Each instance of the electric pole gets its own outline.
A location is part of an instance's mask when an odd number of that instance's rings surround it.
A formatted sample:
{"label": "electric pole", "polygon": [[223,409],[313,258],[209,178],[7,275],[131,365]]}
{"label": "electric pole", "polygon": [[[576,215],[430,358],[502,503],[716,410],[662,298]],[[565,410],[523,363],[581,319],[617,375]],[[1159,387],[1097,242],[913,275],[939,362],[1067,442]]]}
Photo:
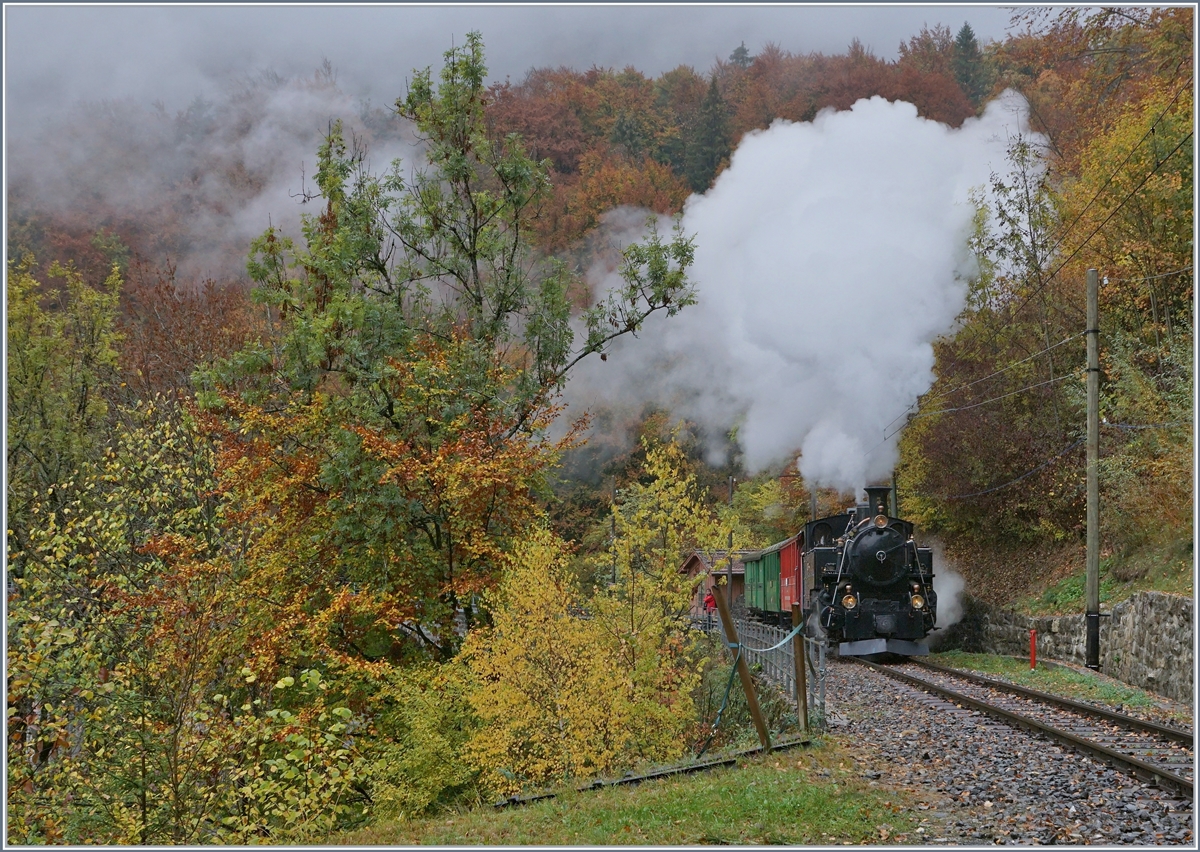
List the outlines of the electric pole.
{"label": "electric pole", "polygon": [[733,599],[733,533],[732,527],[733,523],[733,492],[735,480],[733,476],[729,476],[729,503],[731,511],[730,516],[730,528],[728,550],[727,580],[728,600],[731,609],[732,609]]}
{"label": "electric pole", "polygon": [[1086,272],[1087,292],[1087,365],[1086,382],[1087,404],[1086,479],[1086,667],[1096,670],[1100,669],[1099,654],[1099,553],[1100,543],[1098,469],[1099,445],[1099,338],[1098,315],[1098,273],[1094,267]]}

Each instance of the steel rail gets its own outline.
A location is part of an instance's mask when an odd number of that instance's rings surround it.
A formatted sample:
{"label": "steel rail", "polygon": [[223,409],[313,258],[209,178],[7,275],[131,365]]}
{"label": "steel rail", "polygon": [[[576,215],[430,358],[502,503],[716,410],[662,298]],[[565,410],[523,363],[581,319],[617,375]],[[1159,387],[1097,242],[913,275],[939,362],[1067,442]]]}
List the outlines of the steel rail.
{"label": "steel rail", "polygon": [[1003,719],[1015,725],[1065,743],[1088,755],[1100,758],[1146,781],[1170,788],[1188,798],[1193,798],[1193,781],[1122,753],[1118,752],[1076,735],[1015,712],[1009,711],[950,689],[863,659],[858,658],[857,662],[888,677],[908,683],[928,692],[939,694],[957,703]]}
{"label": "steel rail", "polygon": [[906,662],[957,677],[985,686],[1106,719],[1136,730],[1155,734],[1194,748],[1194,736],[1192,732],[1133,717],[1087,703],[998,680],[971,672],[943,666],[917,658],[911,658]]}

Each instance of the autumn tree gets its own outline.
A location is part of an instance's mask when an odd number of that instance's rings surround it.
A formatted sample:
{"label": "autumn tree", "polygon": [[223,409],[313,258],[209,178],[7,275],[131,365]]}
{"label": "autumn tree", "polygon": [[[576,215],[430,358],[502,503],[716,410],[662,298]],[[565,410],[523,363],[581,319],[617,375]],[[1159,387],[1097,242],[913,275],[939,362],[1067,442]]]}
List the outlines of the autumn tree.
{"label": "autumn tree", "polygon": [[589,606],[601,628],[605,647],[634,718],[631,722],[635,735],[628,747],[633,761],[660,761],[680,756],[696,714],[692,692],[699,683],[689,622],[693,579],[678,571],[686,556],[696,549],[710,552],[726,545],[727,531],[718,521],[689,467],[674,433],[669,443],[645,445],[644,479],[621,491],[613,508],[615,528],[611,559],[616,568],[616,582],[598,589]]}
{"label": "autumn tree", "polygon": [[[1192,435],[1180,413],[1187,371],[1180,368],[1177,352],[1190,351],[1193,278],[1191,267],[1192,194],[1191,125],[1190,50],[1179,25],[1192,14],[1140,9],[1125,15],[1108,11],[1084,18],[1070,10],[1054,18],[1038,35],[1011,39],[998,54],[1000,69],[1030,94],[1035,125],[1048,132],[1048,145],[1033,147],[1029,138],[1013,147],[1010,178],[994,179],[972,243],[980,264],[958,332],[935,345],[938,379],[906,430],[901,443],[901,491],[914,518],[958,541],[1072,545],[1083,534],[1084,336],[1086,270],[1094,266],[1101,275],[1102,420],[1102,462],[1103,540],[1126,560],[1143,547],[1177,548],[1165,526],[1150,517],[1151,504],[1190,512],[1185,486],[1172,472],[1190,451]],[[1023,57],[1023,69],[1042,68],[1036,80],[1016,74],[1014,57]],[[1000,584],[1022,581],[1015,573]]]}
{"label": "autumn tree", "polygon": [[109,399],[115,387],[119,337],[114,327],[122,279],[115,267],[100,287],[91,286],[75,268],[53,264],[44,283],[35,277],[33,259],[10,265],[7,287],[7,425],[6,443],[8,552],[24,548],[30,524],[40,523],[29,515],[35,503],[66,501],[73,494],[72,479],[84,463],[92,459],[103,438]]}
{"label": "autumn tree", "polygon": [[517,135],[497,140],[488,132],[482,42],[473,34],[464,46],[449,51],[437,85],[428,70],[418,73],[396,110],[414,122],[426,145],[426,163],[410,169],[398,163],[383,178],[366,172],[363,155],[335,124],[320,152],[316,178],[324,210],[304,218],[304,246],[271,230],[255,243],[250,268],[261,298],[280,316],[279,334],[271,346],[250,347],[208,375],[207,402],[227,457],[225,481],[256,526],[253,565],[249,572],[266,600],[282,601],[265,636],[281,636],[302,620],[314,642],[344,660],[392,660],[407,641],[448,658],[457,643],[452,621],[461,607],[471,619],[475,596],[493,583],[507,552],[533,517],[543,471],[555,453],[542,436],[555,411],[554,398],[572,366],[661,310],[671,315],[694,300],[685,271],[691,262],[692,244],[678,232],[668,243],[655,232],[623,254],[623,286],[583,313],[583,339],[574,339],[569,292],[576,284],[567,267],[534,255],[528,243],[540,204],[551,190],[546,166],[529,160]]}
{"label": "autumn tree", "polygon": [[[1054,233],[1058,223],[1054,194],[1047,181],[1042,152],[1026,138],[1017,137],[1009,146],[1010,174],[992,176],[988,201],[982,200],[972,245],[979,261],[980,274],[971,284],[962,326],[954,338],[937,342],[938,379],[924,398],[905,437],[936,463],[922,468],[922,478],[908,480],[906,506],[924,527],[955,535],[973,535],[994,544],[1063,539],[1080,533],[1083,492],[1077,464],[1082,457],[1080,400],[1066,393],[1064,385],[1080,384],[1083,347],[1063,345],[1065,340],[1077,338],[1081,312],[1078,289],[1055,275]],[[1021,487],[996,489],[1035,470]],[[1058,463],[1038,467],[1071,446],[1069,456]],[[990,448],[985,457],[976,451],[984,442]],[[925,514],[934,505],[937,514]]]}
{"label": "autumn tree", "polygon": [[[1191,364],[1194,343],[1193,198],[1193,95],[1190,86],[1169,75],[1114,117],[1109,131],[1097,133],[1081,153],[1079,173],[1064,186],[1062,201],[1064,274],[1077,280],[1094,266],[1102,277],[1100,299],[1104,379],[1102,449],[1103,528],[1105,541],[1125,557],[1134,557],[1141,548],[1165,548],[1177,555],[1190,536],[1191,486],[1186,460],[1192,452],[1194,438],[1187,410],[1194,398]],[[1137,574],[1146,568],[1121,567],[1122,579]]]}
{"label": "autumn tree", "polygon": [[935,25],[933,29],[923,26],[920,32],[899,46],[899,65],[909,64],[926,73],[947,74],[954,63],[956,41],[952,38],[949,28],[943,25]]}
{"label": "autumn tree", "polygon": [[999,86],[1019,90],[1029,101],[1033,129],[1048,135],[1055,160],[1051,163],[1052,174],[1070,174],[1076,169],[1081,151],[1093,134],[1105,132],[1127,104],[1165,83],[1174,91],[1190,86],[1194,67],[1192,35],[1194,10],[1187,7],[1110,7],[1091,14],[1082,9],[1027,9],[1018,14],[1015,21],[1026,26],[1027,33],[1009,38],[993,55]]}
{"label": "autumn tree", "polygon": [[177,786],[191,772],[170,748],[188,734],[178,711],[204,694],[204,680],[185,686],[209,655],[164,653],[150,637],[162,628],[180,640],[200,625],[206,642],[213,642],[221,629],[208,610],[219,597],[210,585],[202,594],[198,620],[179,618],[166,625],[146,597],[165,587],[167,540],[192,541],[193,552],[208,540],[212,556],[218,551],[211,454],[182,421],[178,410],[160,401],[120,412],[102,457],[81,464],[76,485],[58,499],[50,488],[33,496],[28,533],[21,548],[9,552],[9,564],[17,576],[8,617],[9,787],[22,793],[9,801],[10,834],[26,839],[104,842],[152,842],[172,836],[177,843],[191,836],[164,764],[173,764]]}
{"label": "autumn tree", "polygon": [[566,544],[545,530],[537,532],[515,552],[513,562],[491,601],[492,627],[469,637],[463,654],[478,683],[470,698],[483,726],[468,746],[471,761],[482,770],[482,782],[494,792],[511,793],[526,784],[590,776],[613,770],[622,761],[624,749],[633,733],[622,707],[622,693],[615,683],[593,620],[586,618],[585,602],[574,587],[566,568]]}
{"label": "autumn tree", "polygon": [[483,782],[496,792],[510,793],[527,784],[607,773],[644,763],[678,758],[686,748],[697,720],[693,692],[699,684],[697,651],[688,621],[692,579],[678,572],[684,556],[694,550],[722,547],[726,536],[691,474],[679,444],[646,445],[644,482],[629,486],[612,509],[615,529],[611,552],[600,557],[616,567],[589,595],[581,591],[571,577],[566,544],[547,531],[539,531],[514,554],[512,566],[494,597],[492,629],[471,636],[464,653],[478,681],[472,701],[483,725],[468,749],[483,772]]}
{"label": "autumn tree", "polygon": [[489,92],[487,118],[493,134],[502,138],[513,132],[521,136],[529,156],[540,162],[548,161],[550,167],[560,176],[573,174],[577,170],[580,157],[588,149],[590,140],[585,130],[576,98],[581,84],[577,74],[566,69],[531,69],[521,84],[515,85],[508,81],[493,86]]}
{"label": "autumn tree", "polygon": [[262,310],[251,302],[247,286],[242,282],[220,282],[211,278],[198,282],[180,279],[175,264],[169,263],[157,267],[139,258],[132,262],[124,289],[116,325],[121,335],[119,367],[123,384],[119,396],[128,403],[162,394],[188,398],[193,394],[192,375],[197,368],[238,351],[252,338],[265,333]]}

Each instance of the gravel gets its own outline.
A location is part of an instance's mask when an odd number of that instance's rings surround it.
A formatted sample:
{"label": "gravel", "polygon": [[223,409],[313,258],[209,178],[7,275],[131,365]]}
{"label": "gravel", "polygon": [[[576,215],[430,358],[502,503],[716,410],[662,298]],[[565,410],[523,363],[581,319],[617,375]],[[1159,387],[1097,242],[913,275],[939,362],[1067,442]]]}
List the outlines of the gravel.
{"label": "gravel", "polygon": [[859,762],[858,772],[873,786],[902,789],[916,795],[918,830],[890,838],[900,844],[1137,845],[1194,845],[1194,802],[1149,786],[1134,777],[1095,762],[1040,737],[1006,725],[853,664],[833,662],[829,668],[827,709],[832,731]]}

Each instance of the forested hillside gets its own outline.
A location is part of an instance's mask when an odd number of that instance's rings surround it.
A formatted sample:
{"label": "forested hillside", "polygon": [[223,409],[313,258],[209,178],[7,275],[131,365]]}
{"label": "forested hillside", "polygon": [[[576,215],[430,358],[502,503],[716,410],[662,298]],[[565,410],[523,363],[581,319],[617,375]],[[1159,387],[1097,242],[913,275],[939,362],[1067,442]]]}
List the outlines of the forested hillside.
{"label": "forested hillside", "polygon": [[[955,332],[936,343],[936,384],[899,420],[901,513],[945,541],[975,593],[996,598],[1032,588],[1081,559],[1084,510],[1084,271],[1098,268],[1101,285],[1104,547],[1113,574],[1131,580],[1165,560],[1191,560],[1193,401],[1193,10],[1136,8],[1052,16],[1031,10],[1003,43],[980,44],[969,27],[923,29],[886,62],[854,42],[843,55],[790,54],[785,45],[730,45],[729,60],[648,78],[636,69],[534,68],[522,81],[488,84],[484,40],[476,33],[384,107],[353,101],[327,66],[302,81],[265,74],[175,115],[125,102],[98,103],[9,144],[7,306],[8,836],[14,843],[304,843],[374,819],[409,817],[565,778],[584,778],[684,756],[708,735],[715,711],[705,653],[688,626],[689,580],[676,570],[690,551],[763,546],[791,534],[808,516],[812,486],[795,473],[798,449],[767,472],[745,470],[738,433],[712,436],[663,407],[563,416],[563,392],[580,365],[606,358],[615,342],[696,305],[695,239],[671,223],[691,194],[708,191],[744,137],[780,119],[802,122],[873,96],[913,103],[921,116],[959,128],[1008,88],[1029,100],[1032,133],[1008,140],[1011,171],[976,193],[975,276]],[[618,207],[657,214],[628,246],[615,248],[605,225]],[[603,261],[622,284],[604,293],[583,272]],[[819,488],[819,509],[837,510],[850,496]],[[316,170],[302,175],[299,152],[316,153]],[[709,464],[713,441],[728,449],[724,465]]]}

